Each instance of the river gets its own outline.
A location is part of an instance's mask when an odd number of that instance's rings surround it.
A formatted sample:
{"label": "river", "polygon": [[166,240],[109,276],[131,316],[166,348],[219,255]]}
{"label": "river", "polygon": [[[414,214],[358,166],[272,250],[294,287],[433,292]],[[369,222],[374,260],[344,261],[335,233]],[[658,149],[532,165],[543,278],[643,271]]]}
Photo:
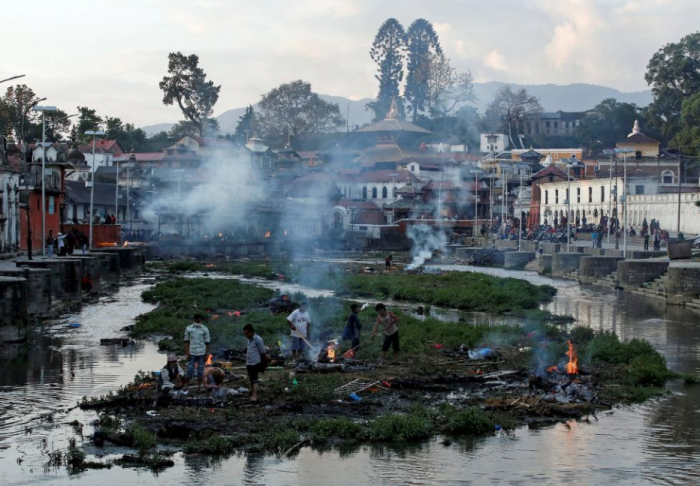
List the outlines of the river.
{"label": "river", "polygon": [[[109,471],[90,471],[70,477],[64,469],[46,469],[46,451],[65,448],[74,432],[67,424],[75,419],[88,425],[95,415],[73,408],[82,395],[102,395],[131,380],[138,370],[151,370],[161,366],[163,359],[151,341],[138,342],[135,346],[99,346],[100,338],[120,335],[119,329],[133,322],[134,317],[153,308],[140,300],[140,293],[154,282],[145,278],[128,285],[77,312],[36,329],[31,344],[0,346],[0,485],[153,485],[157,484],[226,485],[339,485],[385,484],[389,485],[540,484],[700,484],[700,388],[672,384],[673,396],[640,406],[621,408],[585,423],[570,422],[541,428],[519,428],[512,437],[504,435],[459,441],[447,446],[437,441],[412,446],[376,448],[365,446],[350,450],[317,452],[305,447],[294,459],[284,460],[263,456],[235,457],[219,461],[174,455],[176,466],[156,475],[147,470],[115,468]],[[616,332],[622,339],[645,338],[664,354],[673,370],[696,373],[700,368],[700,314],[635,295],[583,287],[574,282],[543,277],[533,273],[458,266],[446,268],[522,278],[537,284],[549,283],[560,290],[548,308],[557,314],[572,314],[580,324]],[[106,453],[91,447],[87,438],[83,441],[88,454]],[[124,453],[120,449],[108,448],[110,456]],[[68,329],[70,322],[81,323],[80,329]],[[52,421],[41,418],[58,411]],[[85,425],[86,438],[92,428]]]}

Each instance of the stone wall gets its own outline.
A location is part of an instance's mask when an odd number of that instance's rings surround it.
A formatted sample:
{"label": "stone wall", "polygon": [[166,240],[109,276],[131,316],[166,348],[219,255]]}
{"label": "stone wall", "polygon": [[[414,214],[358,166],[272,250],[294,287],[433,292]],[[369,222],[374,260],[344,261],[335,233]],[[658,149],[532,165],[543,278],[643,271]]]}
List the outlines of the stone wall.
{"label": "stone wall", "polygon": [[581,283],[591,284],[600,278],[605,276],[617,270],[618,261],[622,261],[622,257],[594,256],[588,256],[581,259],[579,268],[580,274],[580,279]]}
{"label": "stone wall", "polygon": [[580,268],[580,262],[582,258],[586,257],[586,255],[581,253],[559,253],[552,255],[551,270],[552,276],[561,277],[571,272]]}
{"label": "stone wall", "polygon": [[667,294],[667,304],[681,305],[700,296],[700,263],[686,263],[682,266],[670,265],[668,269]]}
{"label": "stone wall", "polygon": [[0,342],[5,342],[20,341],[26,339],[28,322],[27,305],[27,283],[24,278],[6,277],[0,277]]}
{"label": "stone wall", "polygon": [[29,315],[41,316],[50,313],[52,300],[51,289],[51,274],[50,270],[41,268],[30,268],[25,266],[23,267],[0,267],[0,276],[19,278],[25,278],[28,296],[27,307],[27,311]]}
{"label": "stone wall", "polygon": [[551,274],[552,268],[552,255],[544,254],[539,256],[538,263],[539,263],[538,270],[540,274]]}
{"label": "stone wall", "polygon": [[560,252],[561,250],[561,245],[558,243],[553,243],[547,242],[545,243],[541,243],[539,247],[543,249],[543,253],[549,255]]}
{"label": "stone wall", "polygon": [[535,252],[526,252],[510,251],[504,253],[504,268],[509,269],[521,269],[531,261],[535,259],[536,255]]}
{"label": "stone wall", "polygon": [[632,290],[637,289],[643,284],[654,280],[666,273],[669,265],[667,261],[630,260],[620,261],[617,266],[617,273],[618,285],[625,290]]}
{"label": "stone wall", "polygon": [[496,240],[495,241],[495,247],[498,249],[516,249],[518,248],[518,244],[517,240],[510,240],[498,239]]}
{"label": "stone wall", "polygon": [[537,252],[539,249],[539,242],[537,241],[523,240],[521,243],[521,249],[522,251],[531,252]]}

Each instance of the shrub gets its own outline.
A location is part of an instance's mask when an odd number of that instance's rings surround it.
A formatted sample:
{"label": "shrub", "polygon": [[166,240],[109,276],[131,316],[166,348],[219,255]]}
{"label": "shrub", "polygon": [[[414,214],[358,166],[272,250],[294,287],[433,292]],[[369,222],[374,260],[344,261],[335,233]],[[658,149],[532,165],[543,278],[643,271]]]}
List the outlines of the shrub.
{"label": "shrub", "polygon": [[313,423],[310,429],[311,436],[313,440],[322,442],[332,437],[336,437],[342,439],[355,439],[360,438],[363,431],[362,426],[346,418],[338,418],[336,419],[323,419]]}
{"label": "shrub", "polygon": [[370,441],[385,442],[398,442],[422,439],[430,436],[433,431],[433,426],[431,422],[428,418],[418,415],[386,414],[370,422],[367,434]]}
{"label": "shrub", "polygon": [[451,415],[445,427],[445,431],[450,434],[457,435],[482,435],[494,432],[494,423],[490,417],[483,411],[475,407],[471,407],[456,412]]}

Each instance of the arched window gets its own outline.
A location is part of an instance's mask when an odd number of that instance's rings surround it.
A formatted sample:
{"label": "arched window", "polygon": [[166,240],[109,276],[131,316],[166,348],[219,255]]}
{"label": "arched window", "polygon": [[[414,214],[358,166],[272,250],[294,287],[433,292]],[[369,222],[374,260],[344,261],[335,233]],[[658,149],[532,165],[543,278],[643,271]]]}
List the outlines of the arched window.
{"label": "arched window", "polygon": [[373,187],[372,190],[372,197],[373,199],[377,199],[378,195],[378,192],[376,187]]}
{"label": "arched window", "polygon": [[662,183],[667,184],[672,184],[673,182],[674,174],[671,170],[667,170],[662,173]]}
{"label": "arched window", "polygon": [[367,187],[365,185],[362,189],[362,197],[363,199],[367,199],[368,195]]}
{"label": "arched window", "polygon": [[388,190],[386,186],[382,188],[382,197],[383,199],[387,199],[388,197]]}

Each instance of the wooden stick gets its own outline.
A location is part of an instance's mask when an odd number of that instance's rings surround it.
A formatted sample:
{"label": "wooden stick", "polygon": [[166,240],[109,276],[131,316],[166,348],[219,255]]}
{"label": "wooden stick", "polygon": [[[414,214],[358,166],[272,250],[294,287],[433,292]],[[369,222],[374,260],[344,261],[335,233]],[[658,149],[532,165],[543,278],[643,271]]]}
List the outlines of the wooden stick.
{"label": "wooden stick", "polygon": [[345,352],[342,356],[345,357],[347,354],[352,352],[359,348],[361,346],[373,340],[376,336],[376,334],[369,339],[363,342],[362,342],[353,348]]}
{"label": "wooden stick", "polygon": [[313,347],[306,338],[301,335],[299,331],[295,328],[294,327],[294,331],[298,336],[300,338],[305,342],[310,349],[313,349]]}

